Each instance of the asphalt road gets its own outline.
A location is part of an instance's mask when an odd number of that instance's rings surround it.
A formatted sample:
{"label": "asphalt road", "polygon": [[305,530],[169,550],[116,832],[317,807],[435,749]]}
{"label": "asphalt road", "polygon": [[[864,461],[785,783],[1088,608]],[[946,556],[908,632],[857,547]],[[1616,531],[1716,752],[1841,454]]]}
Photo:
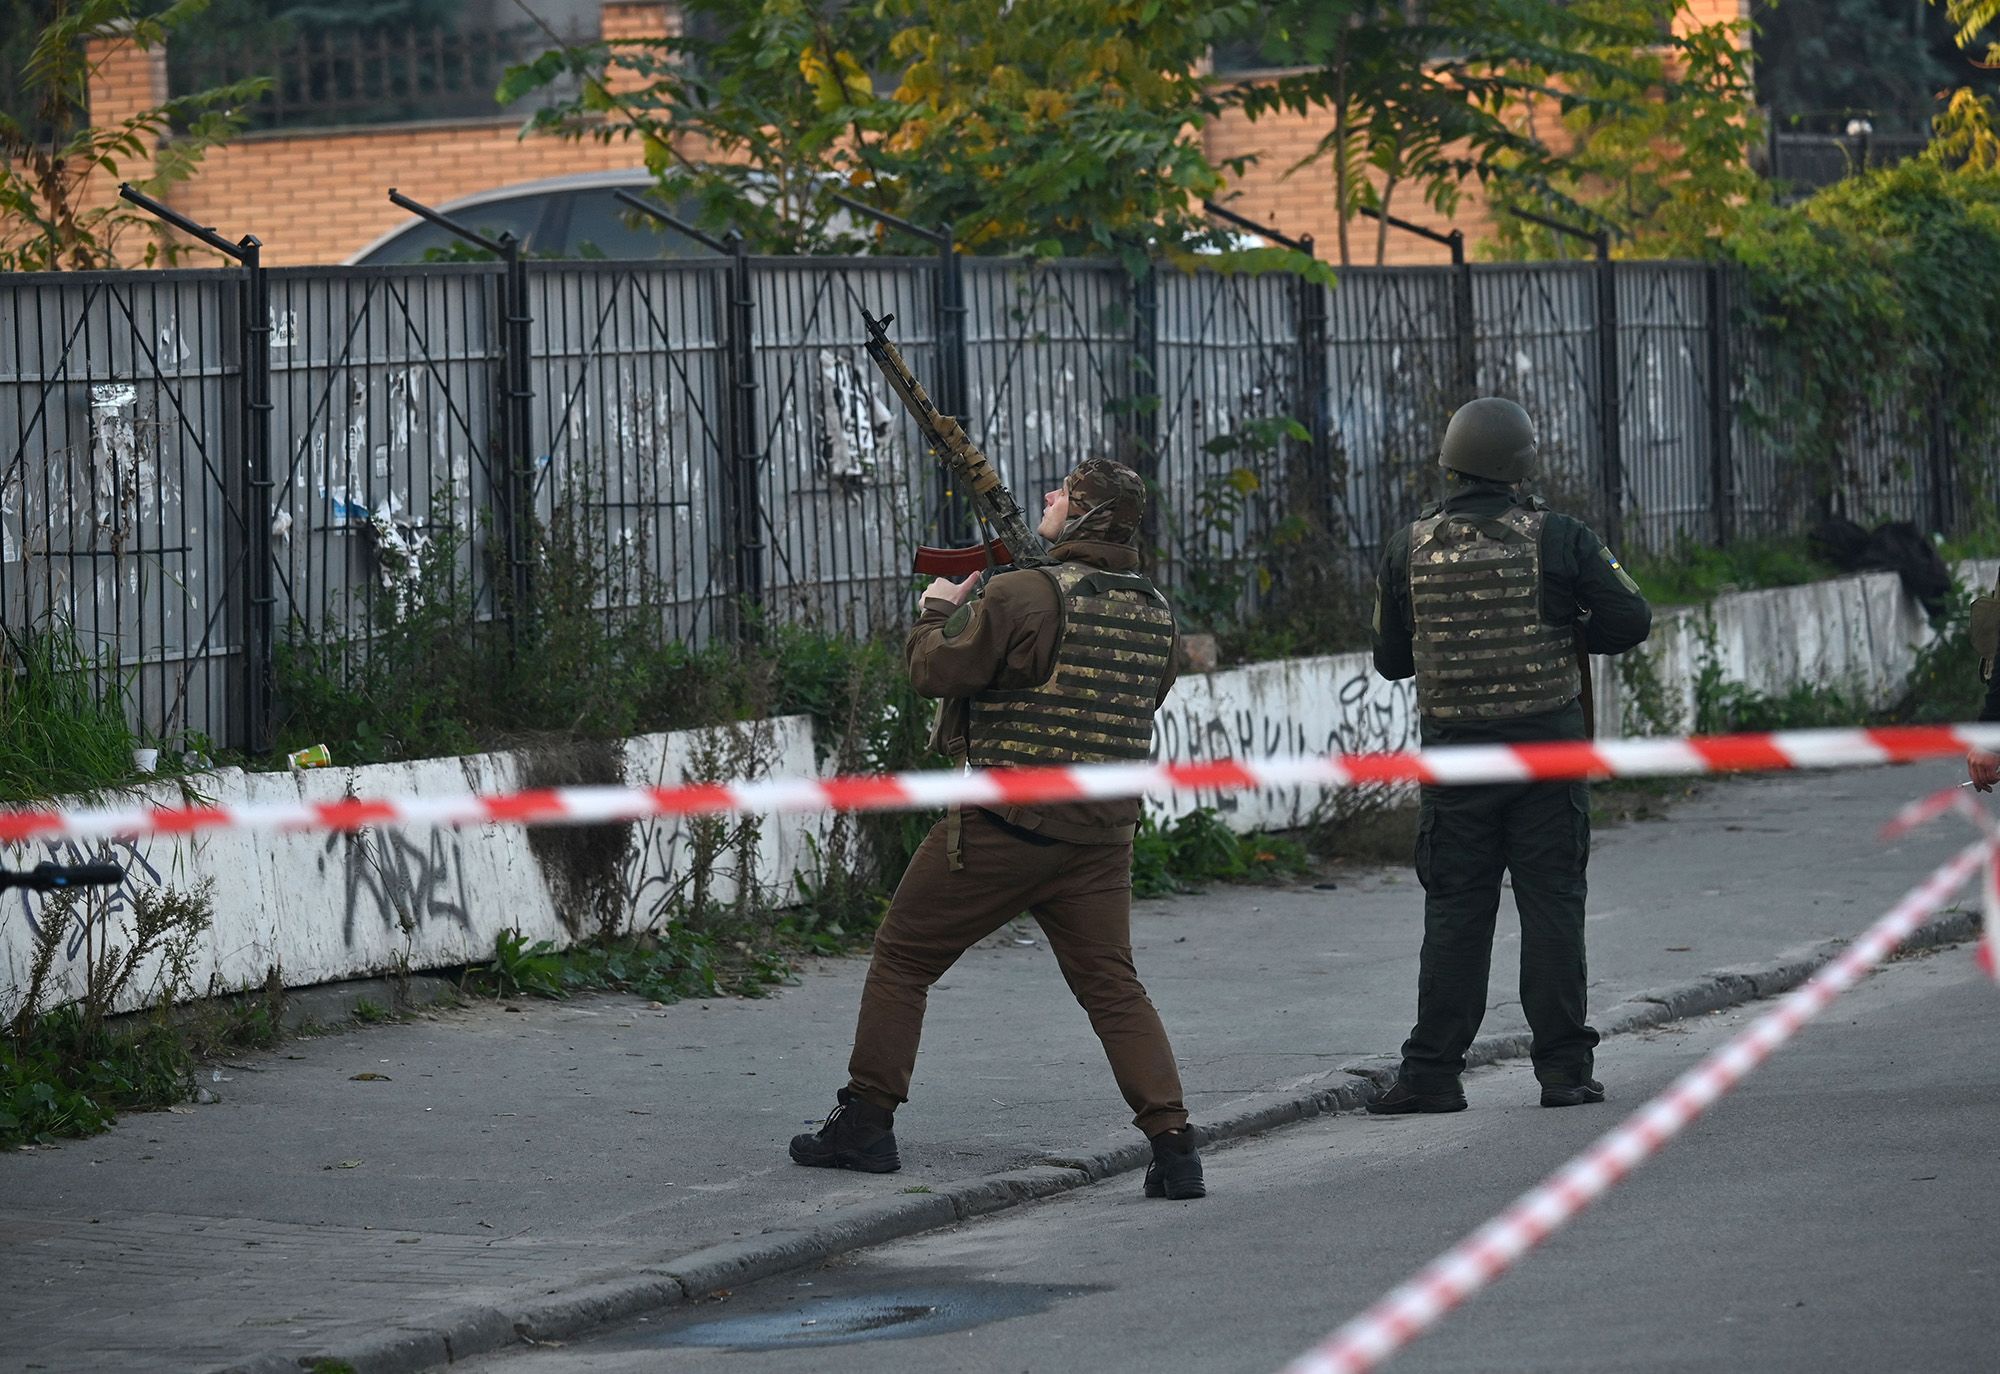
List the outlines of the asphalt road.
{"label": "asphalt road", "polygon": [[[661,1371],[901,1371],[1274,1370],[1515,1197],[1770,1004],[1607,1042],[1599,1063],[1614,1100],[1602,1108],[1539,1110],[1527,1068],[1507,1066],[1469,1076],[1470,1112],[1444,1117],[1323,1119],[1210,1155],[1211,1197],[1184,1205],[1142,1200],[1136,1178],[850,1257],[565,1347],[490,1357],[464,1367],[484,1374],[657,1374]],[[1989,1370],[2000,1366],[2000,1052],[2000,997],[1960,947],[1893,965],[1844,999],[1652,1163],[1394,1362],[1395,1370]]]}
{"label": "asphalt road", "polygon": [[[667,1264],[705,1246],[820,1222],[853,1204],[946,1185],[1133,1137],[1100,1050],[1035,930],[1007,931],[963,959],[933,993],[914,1100],[898,1114],[904,1172],[876,1177],[795,1168],[784,1142],[825,1111],[843,1073],[865,961],[821,960],[771,1000],[690,1002],[659,1009],[626,997],[474,1006],[297,1042],[216,1065],[202,1079],[217,1104],[130,1115],[106,1135],[0,1158],[0,1371],[172,1373],[346,1347],[456,1308],[492,1306]],[[1593,856],[1588,914],[1593,1008],[1814,941],[1854,934],[1965,840],[1956,821],[1883,845],[1874,833],[1902,802],[1956,778],[1947,763],[1718,782],[1656,822],[1603,828]],[[1406,867],[1343,868],[1328,887],[1230,888],[1137,905],[1138,966],[1170,1029],[1195,1116],[1393,1051],[1411,1024],[1422,898]],[[1522,1141],[1486,1146],[1479,1133],[1506,1121],[1485,1109],[1446,1123],[1380,1127],[1390,1163],[1411,1158],[1418,1240],[1372,1269],[1381,1242],[1327,1248],[1298,1297],[1306,1313],[1268,1353],[1359,1306],[1448,1228],[1477,1221],[1486,1197],[1448,1209],[1424,1150],[1465,1147],[1468,1159],[1521,1157],[1519,1184],[1587,1123],[1531,1111]],[[1518,1028],[1518,927],[1507,903],[1496,947],[1487,1033]],[[1168,1272],[1200,1273],[1206,1250],[1181,1250],[1184,1224],[1123,1212],[1106,1226],[1157,1228]],[[1219,1191],[1200,1226],[1217,1226],[1264,1187],[1245,1181]],[[1169,1301],[1202,1311],[1230,1268]],[[1620,1036],[1603,1053],[1615,1078],[1629,1042]],[[1108,1258],[1091,1282],[1128,1282]],[[1344,1204],[1327,1224],[1338,1237],[1349,1225]],[[1376,1140],[1350,1125],[1330,1141]],[[1346,1199],[1349,1168],[1333,1174],[1335,1195]]]}

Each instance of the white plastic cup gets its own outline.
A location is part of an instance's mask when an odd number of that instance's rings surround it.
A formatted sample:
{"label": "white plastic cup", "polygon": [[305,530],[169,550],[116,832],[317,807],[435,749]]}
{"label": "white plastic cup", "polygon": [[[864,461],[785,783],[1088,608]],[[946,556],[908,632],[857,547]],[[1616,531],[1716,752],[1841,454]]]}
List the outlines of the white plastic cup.
{"label": "white plastic cup", "polygon": [[136,748],[132,751],[134,767],[137,771],[144,774],[150,774],[156,771],[158,759],[158,750],[154,748]]}

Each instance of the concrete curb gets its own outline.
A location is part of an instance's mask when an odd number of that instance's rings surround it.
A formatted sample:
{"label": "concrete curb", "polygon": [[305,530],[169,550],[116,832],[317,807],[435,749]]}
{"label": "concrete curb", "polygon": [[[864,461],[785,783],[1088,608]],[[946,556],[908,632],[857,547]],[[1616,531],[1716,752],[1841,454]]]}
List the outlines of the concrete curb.
{"label": "concrete curb", "polygon": [[[466,1307],[390,1328],[365,1340],[313,1353],[268,1354],[216,1371],[221,1374],[293,1374],[321,1362],[350,1367],[355,1374],[415,1374],[521,1342],[567,1341],[604,1324],[677,1306],[715,1292],[814,1264],[826,1258],[961,1222],[1099,1182],[1144,1166],[1151,1152],[1125,1132],[1089,1147],[1044,1157],[1033,1166],[856,1204],[803,1228],[771,1231],[664,1260],[627,1275],[523,1297],[503,1307]],[[1767,964],[1720,969],[1687,983],[1638,993],[1594,1017],[1604,1036],[1624,1034],[1782,994],[1804,983],[1846,946],[1837,939],[1786,951]],[[1240,1139],[1312,1118],[1362,1108],[1394,1077],[1394,1059],[1364,1060],[1284,1089],[1257,1093],[1228,1104],[1200,1125],[1204,1144]],[[1980,920],[1975,912],[1954,910],[1932,918],[1905,943],[1904,951],[1917,952],[1976,939]],[[1530,1037],[1525,1032],[1480,1038],[1467,1053],[1470,1068],[1526,1057]]]}

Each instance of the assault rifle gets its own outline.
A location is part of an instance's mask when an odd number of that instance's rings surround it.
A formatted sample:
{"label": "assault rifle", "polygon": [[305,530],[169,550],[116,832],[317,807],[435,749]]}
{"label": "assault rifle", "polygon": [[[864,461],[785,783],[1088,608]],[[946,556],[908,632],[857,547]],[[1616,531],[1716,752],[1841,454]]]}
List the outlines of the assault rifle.
{"label": "assault rifle", "polygon": [[913,375],[886,329],[894,318],[893,314],[877,319],[862,309],[870,337],[865,349],[916,422],[931,450],[970,490],[979,517],[998,537],[966,548],[918,547],[912,568],[919,574],[957,577],[1007,563],[1022,568],[1054,563],[987,458],[952,416],[942,414]]}

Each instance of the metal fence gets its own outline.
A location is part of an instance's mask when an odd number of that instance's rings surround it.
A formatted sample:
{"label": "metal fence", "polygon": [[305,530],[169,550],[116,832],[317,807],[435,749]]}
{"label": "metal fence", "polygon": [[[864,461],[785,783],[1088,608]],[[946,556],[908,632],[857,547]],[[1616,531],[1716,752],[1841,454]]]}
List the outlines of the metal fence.
{"label": "metal fence", "polygon": [[[1717,268],[1681,263],[1573,263],[1350,270],[1332,290],[1289,276],[1158,269],[1136,280],[1107,262],[1031,263],[957,258],[761,259],[733,252],[705,260],[0,276],[0,613],[10,629],[59,619],[124,683],[140,729],[256,749],[269,743],[271,656],[291,640],[361,653],[388,620],[439,609],[500,631],[538,600],[581,597],[608,617],[644,612],[690,644],[726,640],[763,621],[801,621],[856,635],[900,623],[911,605],[910,549],[971,535],[961,503],[864,356],[861,309],[891,314],[907,357],[946,408],[962,413],[1027,508],[1079,458],[1102,453],[1136,465],[1156,484],[1155,567],[1196,619],[1255,602],[1262,571],[1284,576],[1278,522],[1304,516],[1330,533],[1351,595],[1363,598],[1383,541],[1434,494],[1435,452],[1450,409],[1475,391],[1519,397],[1542,426],[1545,493],[1635,552],[1801,530],[1829,511],[1945,529],[1991,491],[1992,441],[1969,447],[1922,404],[1901,403],[1799,434],[1764,420],[1798,384],[1760,350]],[[584,551],[581,567],[554,568],[518,534],[526,514]]]}
{"label": "metal fence", "polygon": [[1858,132],[1847,134],[1784,131],[1774,128],[1769,137],[1767,152],[1768,174],[1785,199],[1796,199],[1857,174],[1860,170],[1890,165],[1923,152],[1931,140],[1924,134]]}

